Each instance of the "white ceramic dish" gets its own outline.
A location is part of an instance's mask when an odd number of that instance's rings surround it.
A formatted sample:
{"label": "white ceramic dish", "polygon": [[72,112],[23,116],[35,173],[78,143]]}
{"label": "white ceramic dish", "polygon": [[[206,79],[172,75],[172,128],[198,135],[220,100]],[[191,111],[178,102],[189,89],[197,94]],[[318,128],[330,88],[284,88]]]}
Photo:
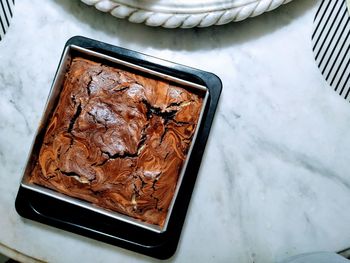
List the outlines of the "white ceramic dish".
{"label": "white ceramic dish", "polygon": [[274,9],[293,0],[80,0],[89,5],[95,6],[98,10],[109,13],[116,17],[127,19],[131,22],[138,23],[144,23],[150,26],[160,26],[168,28],[175,28],[179,27],[183,28],[202,27],[206,27],[214,25],[222,25],[233,21],[235,22],[243,20],[249,17],[253,17]]}

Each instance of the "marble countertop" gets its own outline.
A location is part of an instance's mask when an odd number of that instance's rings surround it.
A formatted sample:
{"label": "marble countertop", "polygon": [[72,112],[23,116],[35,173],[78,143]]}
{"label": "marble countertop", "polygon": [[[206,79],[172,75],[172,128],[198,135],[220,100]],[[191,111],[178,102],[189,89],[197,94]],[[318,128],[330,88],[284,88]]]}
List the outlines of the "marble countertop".
{"label": "marble countertop", "polygon": [[275,262],[296,254],[315,251],[337,251],[350,247],[350,234],[349,230],[350,178],[348,172],[350,157],[350,105],[328,87],[315,64],[311,48],[312,22],[319,0],[299,0],[256,18],[223,26],[202,29],[174,30],[147,27],[116,19],[86,6],[78,1],[64,0],[41,1],[37,0],[24,0],[17,3],[10,30],[0,45],[0,179],[0,251],[28,262],[37,259],[50,262],[152,262],[156,260],[129,251],[21,218],[14,209],[14,202],[30,145],[42,112],[64,44],[70,36],[81,35],[216,73],[222,80],[224,87],[177,251],[168,262]]}

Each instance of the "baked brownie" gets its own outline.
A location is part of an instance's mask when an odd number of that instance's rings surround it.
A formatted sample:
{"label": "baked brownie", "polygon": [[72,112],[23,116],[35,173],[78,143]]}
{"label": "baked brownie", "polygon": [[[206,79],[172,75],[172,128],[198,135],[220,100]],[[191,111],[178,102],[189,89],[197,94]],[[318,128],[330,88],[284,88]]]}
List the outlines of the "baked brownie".
{"label": "baked brownie", "polygon": [[202,105],[202,97],[183,88],[159,79],[138,75],[118,68],[105,65],[80,57],[74,58],[66,75],[58,103],[48,124],[37,162],[31,173],[31,182],[92,203],[98,206],[119,212],[155,225],[163,226],[176,187],[177,181],[195,131]]}

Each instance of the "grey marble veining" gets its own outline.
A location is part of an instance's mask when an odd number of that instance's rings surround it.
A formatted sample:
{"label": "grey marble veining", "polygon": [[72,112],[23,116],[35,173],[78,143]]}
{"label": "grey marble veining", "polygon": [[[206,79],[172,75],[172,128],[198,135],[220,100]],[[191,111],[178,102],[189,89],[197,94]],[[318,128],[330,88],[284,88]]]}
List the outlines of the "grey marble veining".
{"label": "grey marble veining", "polygon": [[132,24],[101,13],[76,1],[62,0],[43,1],[35,0],[24,0],[17,3],[11,26],[4,40],[0,42],[0,163],[2,168],[0,172],[0,244],[45,261],[54,262],[150,262],[154,260],[138,254],[20,218],[14,210],[14,201],[29,148],[41,115],[64,44],[70,36],[82,35],[216,73],[222,79],[224,87],[177,252],[169,262],[274,262],[295,254],[316,251],[338,251],[350,246],[350,234],[347,230],[350,215],[348,208],[350,201],[350,178],[348,171],[350,144],[350,105],[329,88],[315,65],[311,48],[312,21],[319,1],[297,0],[270,13],[239,23],[203,29],[169,30]]}

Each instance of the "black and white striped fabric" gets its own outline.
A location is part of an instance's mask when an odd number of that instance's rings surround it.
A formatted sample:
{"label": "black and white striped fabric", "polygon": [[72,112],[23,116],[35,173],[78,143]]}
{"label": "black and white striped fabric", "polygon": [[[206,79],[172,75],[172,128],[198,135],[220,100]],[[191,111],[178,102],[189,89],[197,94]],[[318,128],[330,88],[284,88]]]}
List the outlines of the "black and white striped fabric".
{"label": "black and white striped fabric", "polygon": [[0,0],[0,41],[3,39],[5,34],[9,27],[10,23],[10,21],[13,15],[13,11],[15,2],[15,0]]}
{"label": "black and white striped fabric", "polygon": [[314,29],[312,37],[313,50],[316,62],[326,80],[335,91],[345,99],[350,100],[350,13],[347,7],[349,0],[323,0],[316,14],[314,22]]}

